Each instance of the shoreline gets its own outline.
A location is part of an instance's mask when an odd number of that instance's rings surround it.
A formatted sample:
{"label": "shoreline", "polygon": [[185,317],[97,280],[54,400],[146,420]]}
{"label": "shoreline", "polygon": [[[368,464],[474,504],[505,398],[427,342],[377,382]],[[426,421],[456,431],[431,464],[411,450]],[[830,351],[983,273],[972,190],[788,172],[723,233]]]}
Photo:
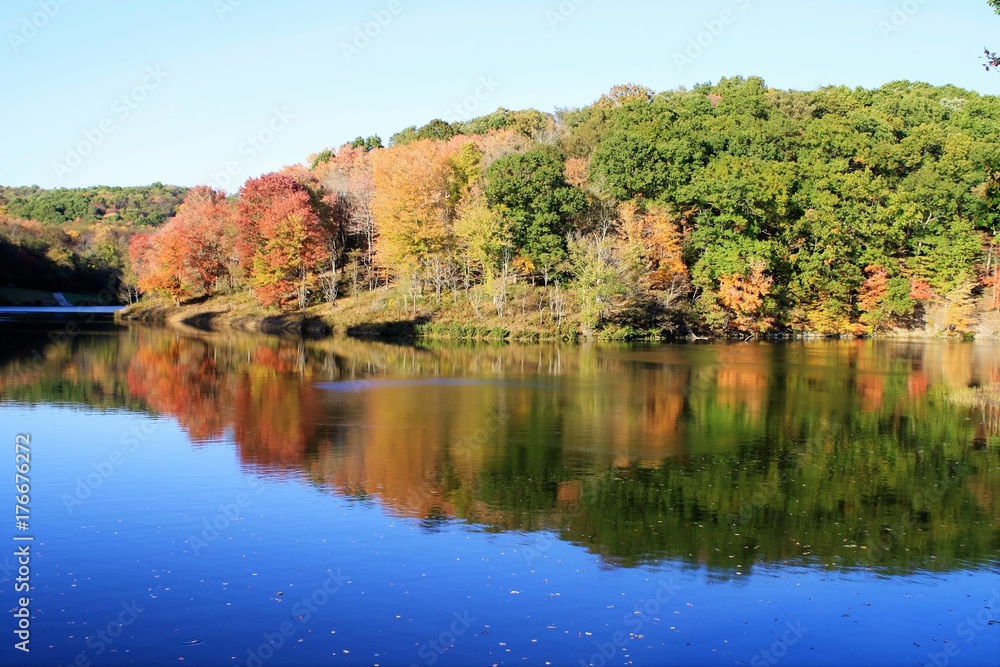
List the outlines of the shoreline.
{"label": "shoreline", "polygon": [[456,314],[445,311],[419,312],[406,318],[389,312],[376,316],[363,317],[355,303],[331,309],[328,304],[290,312],[264,311],[245,295],[235,297],[217,296],[192,300],[179,305],[164,299],[151,299],[128,305],[114,314],[115,321],[157,324],[184,331],[206,333],[234,332],[315,338],[344,335],[355,338],[382,340],[438,340],[527,343],[576,342],[735,342],[837,340],[908,340],[919,341],[942,340],[1000,340],[1000,331],[984,331],[963,335],[936,335],[926,330],[902,330],[861,336],[847,335],[825,335],[808,332],[781,333],[748,338],[711,334],[684,333],[680,335],[633,330],[613,331],[613,335],[586,336],[577,328],[556,330],[519,326],[516,322],[511,326],[493,319],[480,320],[456,319]]}

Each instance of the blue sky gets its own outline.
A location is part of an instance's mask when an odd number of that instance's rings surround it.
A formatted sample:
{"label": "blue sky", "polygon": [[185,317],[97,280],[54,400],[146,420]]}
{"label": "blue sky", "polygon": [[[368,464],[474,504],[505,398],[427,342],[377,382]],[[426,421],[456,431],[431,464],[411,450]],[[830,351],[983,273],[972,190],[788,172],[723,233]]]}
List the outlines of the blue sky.
{"label": "blue sky", "polygon": [[773,87],[807,89],[832,84],[873,87],[901,79],[954,84],[988,94],[1000,93],[1000,73],[986,73],[981,66],[984,45],[1000,51],[1000,19],[983,0],[573,0],[534,2],[527,0],[359,0],[348,2],[309,0],[5,0],[0,6],[0,69],[6,89],[0,107],[0,185],[65,186],[209,183],[233,191],[247,178],[305,160],[309,154],[360,135],[379,134],[385,139],[403,127],[441,117],[474,117],[502,107],[543,109],[589,104],[616,83],[637,82],[661,91],[736,75],[760,75]]}

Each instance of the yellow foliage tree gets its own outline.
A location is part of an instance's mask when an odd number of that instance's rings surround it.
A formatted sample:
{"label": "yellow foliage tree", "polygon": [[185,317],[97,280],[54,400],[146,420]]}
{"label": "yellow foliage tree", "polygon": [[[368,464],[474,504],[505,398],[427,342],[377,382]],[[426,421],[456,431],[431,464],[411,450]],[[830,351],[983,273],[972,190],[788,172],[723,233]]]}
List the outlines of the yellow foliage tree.
{"label": "yellow foliage tree", "polygon": [[372,176],[374,192],[371,207],[378,233],[376,251],[378,264],[397,273],[419,271],[433,256],[446,253],[453,242],[452,217],[452,183],[455,173],[451,158],[458,153],[459,147],[453,142],[445,143],[423,140],[375,152],[372,158]]}

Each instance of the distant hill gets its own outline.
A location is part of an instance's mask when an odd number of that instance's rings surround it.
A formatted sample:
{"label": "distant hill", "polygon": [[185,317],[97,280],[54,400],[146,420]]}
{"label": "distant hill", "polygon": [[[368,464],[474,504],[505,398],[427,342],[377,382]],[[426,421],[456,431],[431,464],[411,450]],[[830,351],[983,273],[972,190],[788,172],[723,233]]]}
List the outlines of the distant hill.
{"label": "distant hill", "polygon": [[159,225],[174,215],[178,205],[183,201],[187,188],[156,183],[149,186],[131,187],[104,187],[43,189],[36,186],[24,187],[0,186],[0,214],[10,218],[32,220],[50,224],[60,224],[73,221],[94,222],[100,221],[132,223],[140,225]]}

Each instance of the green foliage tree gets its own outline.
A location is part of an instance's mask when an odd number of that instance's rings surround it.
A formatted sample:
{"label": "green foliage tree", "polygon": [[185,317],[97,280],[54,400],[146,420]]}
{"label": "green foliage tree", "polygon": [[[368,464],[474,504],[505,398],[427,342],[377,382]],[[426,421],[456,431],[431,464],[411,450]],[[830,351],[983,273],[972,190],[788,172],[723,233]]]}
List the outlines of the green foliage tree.
{"label": "green foliage tree", "polygon": [[395,146],[405,145],[425,139],[443,141],[449,139],[457,134],[456,129],[451,125],[445,121],[440,119],[434,119],[425,125],[418,128],[414,126],[409,127],[393,135],[390,140],[391,144]]}
{"label": "green foliage tree", "polygon": [[501,215],[510,231],[510,236],[517,250],[543,274],[546,284],[552,271],[566,256],[566,236],[573,218],[583,211],[585,200],[582,192],[566,182],[564,158],[556,148],[543,145],[524,153],[511,154],[498,159],[487,169],[485,194],[490,207]]}
{"label": "green foliage tree", "polygon": [[596,176],[606,178],[613,194],[620,202],[639,197],[657,198],[667,185],[667,167],[665,159],[656,146],[639,137],[619,132],[602,141],[593,154],[592,168]]}
{"label": "green foliage tree", "polygon": [[356,148],[363,148],[367,153],[378,148],[383,148],[381,137],[377,135],[371,135],[373,136],[365,137],[359,136],[350,143],[351,147]]}

